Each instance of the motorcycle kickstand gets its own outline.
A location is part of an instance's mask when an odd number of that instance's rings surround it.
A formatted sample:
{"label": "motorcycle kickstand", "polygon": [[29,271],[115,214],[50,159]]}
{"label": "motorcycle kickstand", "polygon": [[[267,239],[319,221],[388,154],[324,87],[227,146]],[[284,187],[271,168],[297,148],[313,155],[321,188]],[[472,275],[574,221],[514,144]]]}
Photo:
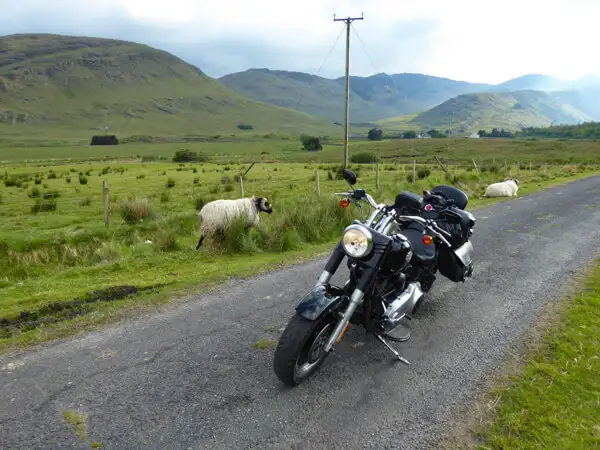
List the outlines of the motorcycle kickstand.
{"label": "motorcycle kickstand", "polygon": [[402,362],[408,365],[412,365],[411,364],[408,360],[403,357],[378,333],[375,333],[375,335],[379,341],[383,344]]}

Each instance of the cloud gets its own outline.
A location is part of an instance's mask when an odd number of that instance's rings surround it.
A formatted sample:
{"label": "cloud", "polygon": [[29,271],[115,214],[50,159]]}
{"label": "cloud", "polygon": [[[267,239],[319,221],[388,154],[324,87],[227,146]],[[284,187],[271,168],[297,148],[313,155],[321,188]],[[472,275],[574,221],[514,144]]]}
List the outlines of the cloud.
{"label": "cloud", "polygon": [[[307,0],[291,2],[276,0],[256,0],[251,2],[236,0],[113,0],[92,1],[73,0],[3,0],[3,15],[0,19],[0,34],[46,32],[123,39],[142,43],[171,52],[196,65],[212,76],[259,67],[316,72],[343,28],[343,23],[333,21],[333,14],[359,16],[364,10],[365,20],[354,22],[351,38],[351,71],[355,76],[376,73],[420,72],[470,81],[499,82],[528,72],[545,73],[571,79],[593,72],[600,73],[600,64],[589,53],[589,47],[600,40],[600,29],[594,22],[600,15],[600,0],[508,0],[483,2],[479,0],[427,0]],[[341,35],[330,56],[319,72],[323,76],[343,76],[345,36]]]}

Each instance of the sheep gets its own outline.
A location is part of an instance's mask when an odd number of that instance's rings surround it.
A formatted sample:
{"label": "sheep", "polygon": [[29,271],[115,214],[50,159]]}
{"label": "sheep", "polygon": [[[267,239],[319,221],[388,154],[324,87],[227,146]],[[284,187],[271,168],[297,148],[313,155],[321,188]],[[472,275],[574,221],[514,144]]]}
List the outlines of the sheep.
{"label": "sheep", "polygon": [[204,205],[198,213],[198,219],[200,224],[201,236],[197,245],[196,250],[198,250],[206,236],[211,235],[223,230],[229,222],[237,217],[245,217],[248,228],[258,225],[259,221],[259,212],[272,213],[272,208],[266,197],[257,197],[253,196],[250,198],[242,198],[234,200],[229,200],[221,199],[212,201]]}
{"label": "sheep", "polygon": [[484,197],[500,197],[507,196],[505,197],[517,196],[518,186],[518,180],[506,178],[503,182],[494,183],[488,186],[485,192]]}

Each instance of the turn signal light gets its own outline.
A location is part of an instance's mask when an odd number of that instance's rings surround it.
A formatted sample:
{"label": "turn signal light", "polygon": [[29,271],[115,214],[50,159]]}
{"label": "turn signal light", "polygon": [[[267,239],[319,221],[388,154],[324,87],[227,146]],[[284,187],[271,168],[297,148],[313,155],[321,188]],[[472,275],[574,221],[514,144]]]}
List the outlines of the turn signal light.
{"label": "turn signal light", "polygon": [[432,236],[428,235],[423,235],[422,240],[422,242],[426,245],[430,245],[433,241],[433,240]]}
{"label": "turn signal light", "polygon": [[343,199],[340,201],[340,205],[343,209],[344,208],[348,207],[350,203],[348,199]]}

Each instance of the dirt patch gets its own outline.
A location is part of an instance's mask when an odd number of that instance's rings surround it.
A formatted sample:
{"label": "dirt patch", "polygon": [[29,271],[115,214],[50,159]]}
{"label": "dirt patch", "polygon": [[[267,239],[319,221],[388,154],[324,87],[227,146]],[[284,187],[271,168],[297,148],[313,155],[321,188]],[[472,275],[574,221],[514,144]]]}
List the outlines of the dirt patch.
{"label": "dirt patch", "polygon": [[501,401],[500,396],[494,395],[494,391],[499,388],[506,388],[512,385],[511,379],[520,375],[528,360],[529,356],[544,345],[544,339],[548,331],[560,325],[561,319],[572,304],[575,297],[581,292],[583,284],[589,272],[594,266],[595,260],[590,266],[576,272],[571,272],[571,279],[567,282],[561,297],[558,301],[550,301],[540,313],[534,325],[522,334],[513,347],[506,350],[505,357],[501,365],[480,382],[477,389],[478,393],[473,402],[462,406],[452,414],[461,419],[450,423],[445,427],[448,431],[442,439],[436,444],[435,448],[443,450],[456,449],[480,449],[484,443],[479,437],[480,433],[495,419],[495,413]]}
{"label": "dirt patch", "polygon": [[100,302],[108,302],[117,300],[132,296],[142,292],[158,289],[164,285],[158,284],[140,288],[129,285],[113,286],[103,289],[93,291],[85,295],[66,302],[54,302],[32,311],[22,311],[17,318],[0,318],[0,338],[8,338],[17,331],[21,332],[31,330],[47,324],[53,323],[68,319],[85,314],[91,311],[90,305]]}

